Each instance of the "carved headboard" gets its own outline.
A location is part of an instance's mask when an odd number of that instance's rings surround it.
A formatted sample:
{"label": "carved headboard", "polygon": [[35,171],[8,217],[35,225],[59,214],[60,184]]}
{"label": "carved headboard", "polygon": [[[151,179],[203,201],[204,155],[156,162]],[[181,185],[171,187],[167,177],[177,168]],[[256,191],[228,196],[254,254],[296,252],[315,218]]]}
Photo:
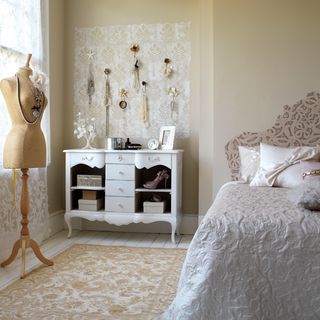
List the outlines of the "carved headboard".
{"label": "carved headboard", "polygon": [[310,92],[304,99],[299,101],[292,106],[284,106],[284,111],[282,115],[278,116],[273,127],[264,131],[256,133],[245,132],[231,140],[225,145],[225,152],[230,170],[231,170],[231,180],[238,180],[239,176],[239,155],[238,146],[247,146],[251,147],[259,145],[261,142],[277,146],[290,147],[305,145],[306,146],[314,146],[320,143],[320,93]]}

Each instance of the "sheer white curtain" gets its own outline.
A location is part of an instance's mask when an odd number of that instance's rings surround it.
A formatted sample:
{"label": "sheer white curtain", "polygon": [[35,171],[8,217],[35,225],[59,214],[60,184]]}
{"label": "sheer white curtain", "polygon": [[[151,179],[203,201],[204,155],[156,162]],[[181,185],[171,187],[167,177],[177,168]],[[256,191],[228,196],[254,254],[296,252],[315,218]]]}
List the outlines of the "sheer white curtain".
{"label": "sheer white curtain", "polygon": [[[47,0],[0,0],[0,79],[13,76],[17,71],[19,67],[25,64],[27,53],[32,53],[31,67],[34,69],[39,69],[48,74],[47,64],[47,47],[46,43],[47,27],[47,21],[42,18],[47,18]],[[14,196],[11,170],[4,169],[2,165],[3,157],[3,147],[6,136],[10,129],[11,125],[4,100],[0,92],[0,261],[4,260],[10,253],[14,241],[19,237],[20,227],[20,210],[19,203],[21,186],[19,174],[17,178],[17,184],[16,189],[17,193],[16,202],[16,206],[13,205]],[[47,236],[48,232],[47,177],[46,169],[31,169],[29,172],[30,176],[29,181],[30,215],[29,213],[30,226],[30,231],[33,238],[40,242]],[[49,122],[49,105],[47,106],[42,124],[43,130],[46,136],[48,152],[50,149]]]}

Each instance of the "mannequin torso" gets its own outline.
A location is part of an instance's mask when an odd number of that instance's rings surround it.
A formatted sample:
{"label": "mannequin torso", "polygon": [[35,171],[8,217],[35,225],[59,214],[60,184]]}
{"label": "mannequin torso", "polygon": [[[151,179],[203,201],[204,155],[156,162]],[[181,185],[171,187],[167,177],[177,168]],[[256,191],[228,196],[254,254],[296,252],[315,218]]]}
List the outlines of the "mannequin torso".
{"label": "mannequin torso", "polygon": [[41,104],[38,117],[34,115],[36,103],[36,89],[29,77],[33,71],[27,66],[18,69],[17,77],[12,77],[1,80],[0,85],[0,89],[4,97],[12,123],[12,127],[7,136],[4,147],[4,155],[3,164],[5,168],[37,168],[46,166],[46,145],[43,133],[40,125],[44,109],[47,104],[47,100],[43,94]]}

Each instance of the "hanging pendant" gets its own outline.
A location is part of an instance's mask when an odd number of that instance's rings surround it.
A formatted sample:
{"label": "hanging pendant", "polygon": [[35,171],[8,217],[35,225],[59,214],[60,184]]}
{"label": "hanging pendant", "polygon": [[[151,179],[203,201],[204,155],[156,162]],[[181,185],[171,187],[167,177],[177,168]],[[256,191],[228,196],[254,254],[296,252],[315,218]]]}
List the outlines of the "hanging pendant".
{"label": "hanging pendant", "polygon": [[93,70],[93,61],[95,53],[91,50],[87,53],[89,64],[88,70],[89,69],[88,79],[87,86],[87,93],[89,100],[89,108],[91,108],[92,102],[92,98],[95,92],[95,84]]}
{"label": "hanging pendant", "polygon": [[125,99],[127,96],[127,92],[126,90],[122,88],[120,91],[121,102],[120,100],[119,105],[119,106],[121,109],[125,109],[127,106],[127,101],[126,103]]}
{"label": "hanging pendant", "polygon": [[147,83],[146,81],[142,81],[142,86],[141,103],[141,118],[143,123],[147,128],[148,124],[148,116],[147,93],[146,89]]}
{"label": "hanging pendant", "polygon": [[33,108],[32,106],[32,113],[35,118],[38,118],[40,115],[40,111],[41,107],[34,106]]}
{"label": "hanging pendant", "polygon": [[167,58],[165,58],[164,61],[165,65],[164,74],[166,78],[170,78],[173,72],[173,68],[171,64],[170,66],[171,62],[171,59]]}
{"label": "hanging pendant", "polygon": [[171,98],[170,104],[171,114],[171,119],[173,119],[174,111],[178,112],[177,111],[176,108],[176,104],[175,99],[178,95],[179,94],[178,90],[174,87],[170,87],[168,90],[168,94]]}
{"label": "hanging pendant", "polygon": [[109,135],[109,109],[112,103],[111,98],[111,91],[109,77],[111,71],[109,68],[105,68],[104,72],[105,76],[105,98],[104,105],[105,103],[106,121],[106,137],[110,136]]}
{"label": "hanging pendant", "polygon": [[33,116],[36,118],[38,118],[40,114],[41,113],[37,110],[34,110],[33,112]]}
{"label": "hanging pendant", "polygon": [[133,53],[134,64],[132,69],[131,72],[132,79],[131,80],[131,85],[134,90],[138,93],[140,88],[139,71],[139,61],[137,58],[137,53],[139,52],[140,48],[138,44],[133,44],[130,48],[130,49]]}
{"label": "hanging pendant", "polygon": [[135,64],[132,70],[132,76],[131,85],[134,90],[138,93],[140,88],[139,71],[139,69],[138,60],[136,60]]}
{"label": "hanging pendant", "polygon": [[119,103],[119,107],[122,109],[125,109],[127,106],[127,102],[125,100],[121,100]]}

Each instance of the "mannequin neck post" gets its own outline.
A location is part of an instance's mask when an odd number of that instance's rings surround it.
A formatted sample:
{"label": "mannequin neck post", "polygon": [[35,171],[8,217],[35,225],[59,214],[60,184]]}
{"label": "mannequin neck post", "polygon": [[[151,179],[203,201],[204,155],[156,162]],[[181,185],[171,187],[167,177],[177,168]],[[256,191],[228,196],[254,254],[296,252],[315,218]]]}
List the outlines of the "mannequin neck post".
{"label": "mannequin neck post", "polygon": [[29,78],[32,74],[33,73],[31,68],[27,67],[20,67],[18,71],[18,74],[24,76],[25,78]]}

